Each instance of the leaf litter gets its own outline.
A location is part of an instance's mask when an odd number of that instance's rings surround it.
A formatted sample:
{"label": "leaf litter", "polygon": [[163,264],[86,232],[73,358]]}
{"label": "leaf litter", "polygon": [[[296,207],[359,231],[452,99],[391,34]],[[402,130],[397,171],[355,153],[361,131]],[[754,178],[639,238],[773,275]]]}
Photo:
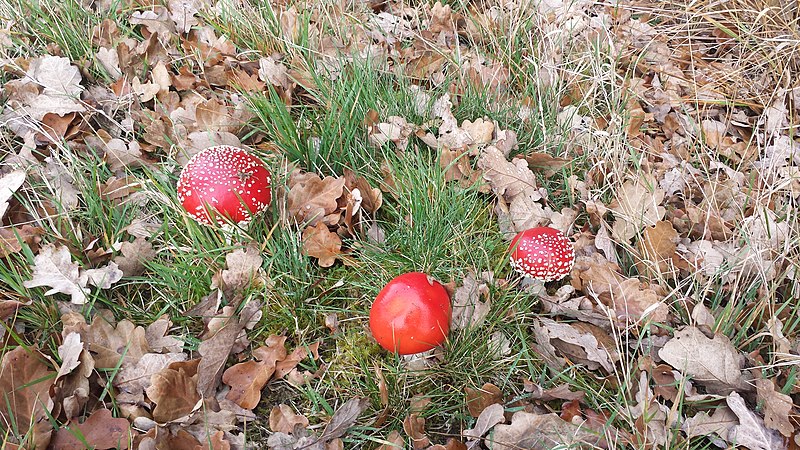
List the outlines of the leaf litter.
{"label": "leaf litter", "polygon": [[[790,207],[800,191],[798,145],[791,136],[798,104],[796,89],[765,94],[744,78],[750,72],[714,50],[741,51],[719,28],[707,32],[708,43],[688,49],[633,4],[610,9],[587,2],[547,1],[532,6],[546,42],[555,43],[569,28],[575,37],[613,40],[625,78],[627,123],[571,105],[579,98],[592,98],[591,87],[557,67],[574,54],[537,53],[555,69],[542,70],[536,82],[548,87],[564,77],[568,93],[560,100],[556,123],[563,137],[546,133],[541,144],[531,145],[515,126],[536,121],[537,106],[528,98],[517,107],[520,124],[503,124],[479,113],[467,118],[455,111],[467,85],[507,96],[516,70],[488,52],[485,31],[507,29],[519,12],[514,5],[455,9],[437,2],[416,7],[381,3],[347,13],[359,18],[351,41],[325,38],[318,15],[311,14],[309,34],[332,78],[347,65],[330,48],[391,59],[396,71],[412,77],[413,109],[433,122],[416,123],[410,118],[371,110],[363,132],[370,146],[408,152],[421,143],[437,154],[445,179],[481,193],[492,204],[495,223],[506,239],[526,228],[549,224],[575,239],[578,258],[569,284],[555,288],[521,284],[520,294],[539,298],[528,326],[535,358],[553,370],[584,370],[602,380],[634,364],[643,371],[617,390],[628,396],[627,431],[616,430],[603,415],[587,408],[586,394],[563,385],[546,389],[523,377],[520,386],[465,387],[463,409],[475,420],[464,422],[458,439],[441,440],[422,411],[408,413],[401,425],[413,448],[539,448],[575,444],[607,446],[609,436],[639,445],[669,446],[675,438],[762,449],[796,445],[796,414],[788,369],[773,358],[793,361],[796,344],[790,316],[778,316],[770,296],[792,298],[788,281],[797,277],[786,257],[796,244]],[[209,293],[190,315],[204,328],[188,339],[167,316],[141,326],[103,311],[94,301],[107,293],[119,294],[133,278],[152,275],[148,265],[159,253],[175,251],[159,239],[160,219],[138,217],[107,243],[88,236],[79,248],[51,235],[43,218],[69,214],[83,208],[88,197],[64,151],[66,142],[82,157],[94,151],[112,175],[95,183],[102,200],[116,207],[147,204],[148,181],[137,174],[173,159],[179,164],[210,143],[267,147],[241,128],[253,115],[234,86],[252,94],[271,87],[286,104],[302,103],[318,81],[291,54],[250,54],[205,21],[214,14],[204,2],[170,1],[143,11],[124,12],[137,37],[124,36],[111,20],[96,24],[92,37],[97,61],[111,77],[107,83],[54,47],[49,55],[8,60],[1,122],[17,140],[0,168],[0,258],[26,256],[24,287],[60,301],[62,331],[50,351],[22,345],[4,350],[0,384],[13,395],[0,409],[3,422],[16,425],[13,442],[28,434],[27,447],[94,448],[244,448],[243,422],[254,421],[272,382],[301,386],[322,375],[298,366],[305,360],[321,360],[319,342],[286,349],[287,330],[252,344],[248,337],[270,303],[250,293],[271,287],[259,242],[227,252],[225,268],[214,273]],[[382,244],[387,238],[377,219],[391,174],[377,187],[353,171],[318,173],[293,168],[286,173],[281,225],[296,231],[303,252],[324,269],[354,262],[361,236]],[[283,402],[270,408],[268,445],[274,448],[343,448],[342,438],[370,407],[364,398],[341,402],[323,427]],[[465,270],[453,294],[453,330],[461,334],[483,329],[498,303],[492,292],[518,288],[505,274]],[[755,288],[756,303],[774,315],[753,326],[753,342],[765,337],[777,352],[732,338],[720,308],[703,292],[682,292],[674,286],[713,286],[731,303],[743,295],[739,284],[755,280],[784,284],[771,291]],[[298,7],[277,4],[280,32],[291,42],[300,35]],[[636,169],[592,150],[612,145],[615,135],[625,135],[626,154],[637,155]],[[549,183],[586,162],[589,170],[564,182],[575,201],[564,207]],[[0,319],[14,326],[19,311],[32,305],[28,298],[3,299]],[[37,211],[22,212],[21,200],[42,182],[48,190]],[[510,337],[495,330],[488,334],[500,357],[509,356]],[[324,323],[336,340],[351,319],[327,314]],[[381,447],[406,443],[396,423]],[[420,86],[438,86],[456,72],[462,78],[437,94]],[[446,356],[426,358],[425,370],[435,370]],[[383,380],[382,407],[394,412]],[[511,406],[506,402],[522,389],[529,396]],[[177,65],[178,51],[198,57]],[[0,47],[8,47],[7,30],[0,30]],[[742,103],[725,101],[743,94],[753,97]],[[687,406],[676,415],[673,405],[682,400]],[[109,410],[109,389],[117,406]],[[446,56],[460,54],[458,66]]]}

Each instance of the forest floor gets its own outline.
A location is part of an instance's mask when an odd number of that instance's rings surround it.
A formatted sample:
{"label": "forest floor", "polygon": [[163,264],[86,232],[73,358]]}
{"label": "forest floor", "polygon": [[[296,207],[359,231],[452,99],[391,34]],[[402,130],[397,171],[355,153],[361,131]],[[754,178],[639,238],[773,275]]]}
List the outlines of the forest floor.
{"label": "forest floor", "polygon": [[[794,2],[742,0],[699,2],[549,0],[416,2],[324,0],[6,0],[0,4],[0,376],[2,449],[275,449],[408,448],[419,449],[682,448],[799,449],[800,275],[800,142],[795,135],[800,123],[800,15]],[[182,209],[175,190],[179,173],[191,156],[216,143],[244,147],[262,159],[272,172],[272,204],[246,225],[202,226]],[[447,287],[454,310],[445,344],[425,353],[402,357],[382,349],[371,336],[368,317],[372,301],[390,279],[409,271],[425,272]],[[517,232],[542,224],[564,231],[574,245],[577,260],[568,278],[543,284],[519,277],[508,263],[510,241]]]}

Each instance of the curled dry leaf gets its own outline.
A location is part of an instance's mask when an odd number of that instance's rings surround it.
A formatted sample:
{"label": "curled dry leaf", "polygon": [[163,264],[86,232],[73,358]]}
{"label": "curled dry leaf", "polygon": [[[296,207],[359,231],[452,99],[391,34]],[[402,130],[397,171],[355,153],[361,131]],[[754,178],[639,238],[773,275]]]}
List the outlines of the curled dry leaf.
{"label": "curled dry leaf", "polygon": [[620,359],[614,348],[614,341],[600,328],[589,324],[578,322],[571,324],[561,323],[545,318],[540,318],[542,336],[547,336],[548,341],[556,348],[572,360],[586,365],[589,370],[595,370],[600,367],[612,374],[614,363]]}
{"label": "curled dry leaf", "polygon": [[32,279],[23,283],[26,288],[45,286],[52,288],[44,293],[50,295],[57,293],[63,293],[71,296],[71,302],[75,304],[84,304],[86,300],[85,283],[82,287],[80,280],[80,272],[78,264],[73,262],[69,251],[67,247],[50,244],[41,249],[34,259]]}
{"label": "curled dry leaf", "polygon": [[383,444],[375,450],[403,450],[405,447],[405,440],[398,431],[394,430],[389,433],[385,439],[386,443]]}
{"label": "curled dry leaf", "polygon": [[153,375],[150,380],[151,384],[146,390],[148,398],[156,405],[152,413],[154,420],[159,423],[166,423],[184,417],[200,406],[201,397],[198,391],[198,374],[192,367],[182,363],[172,363],[168,367]]}
{"label": "curled dry leaf", "polygon": [[227,268],[221,272],[221,278],[226,289],[233,292],[238,292],[244,289],[257,280],[257,276],[260,271],[263,260],[258,249],[252,246],[241,249],[238,249],[226,255],[226,260]]}
{"label": "curled dry leaf", "polygon": [[413,449],[418,450],[422,449],[430,445],[430,441],[425,432],[425,419],[415,414],[411,414],[405,418],[403,422],[403,428],[406,434],[410,437]]}
{"label": "curled dry leaf", "polygon": [[501,404],[495,403],[485,408],[479,415],[472,429],[463,430],[463,436],[469,439],[466,447],[470,449],[477,447],[482,437],[496,425],[505,422],[504,409]]}
{"label": "curled dry leaf", "polygon": [[665,344],[658,354],[663,360],[685,375],[690,376],[696,382],[705,386],[709,392],[725,395],[735,390],[747,392],[752,390],[752,386],[747,382],[742,371],[744,363],[744,356],[739,353],[727,337],[721,334],[715,335],[713,339],[709,339],[697,327],[688,327],[675,332],[674,337]]}
{"label": "curled dry leaf", "polygon": [[708,436],[714,434],[718,435],[723,440],[728,441],[728,432],[733,426],[738,425],[738,419],[731,409],[726,406],[721,406],[714,409],[711,415],[704,411],[699,412],[694,416],[686,419],[680,428],[686,433],[688,438],[703,436]]}
{"label": "curled dry leaf", "polygon": [[35,227],[28,225],[24,225],[20,227],[8,227],[0,228],[0,258],[4,258],[11,254],[20,252],[25,244],[31,247],[35,253],[38,242],[41,242],[41,236],[44,235],[44,229],[40,227]]}
{"label": "curled dry leaf", "polygon": [[261,397],[261,391],[274,374],[276,363],[286,358],[287,352],[284,344],[286,336],[273,336],[268,337],[265,345],[253,351],[253,355],[257,360],[242,362],[227,369],[223,374],[222,381],[232,387],[226,398],[246,409],[254,409]]}
{"label": "curled dry leaf", "polygon": [[25,180],[27,174],[22,170],[17,170],[4,175],[0,179],[0,219],[3,218],[9,205],[9,201],[17,190],[21,187]]}

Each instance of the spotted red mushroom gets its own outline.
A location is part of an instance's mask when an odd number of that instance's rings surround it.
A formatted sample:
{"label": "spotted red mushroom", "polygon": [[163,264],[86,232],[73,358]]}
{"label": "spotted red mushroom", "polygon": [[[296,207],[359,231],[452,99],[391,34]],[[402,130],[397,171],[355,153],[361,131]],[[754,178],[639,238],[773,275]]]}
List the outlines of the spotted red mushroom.
{"label": "spotted red mushroom", "polygon": [[549,227],[537,227],[518,233],[512,241],[509,248],[511,265],[519,273],[527,277],[547,282],[561,280],[569,274],[573,266],[575,255],[573,246],[567,237],[559,230]]}
{"label": "spotted red mushroom", "polygon": [[262,161],[243,149],[230,146],[221,145],[207,148],[192,157],[182,171],[177,186],[178,199],[187,213],[199,222],[208,225],[215,221],[219,224],[224,224],[226,219],[237,223],[249,221],[253,216],[266,209],[271,202],[270,173]]}

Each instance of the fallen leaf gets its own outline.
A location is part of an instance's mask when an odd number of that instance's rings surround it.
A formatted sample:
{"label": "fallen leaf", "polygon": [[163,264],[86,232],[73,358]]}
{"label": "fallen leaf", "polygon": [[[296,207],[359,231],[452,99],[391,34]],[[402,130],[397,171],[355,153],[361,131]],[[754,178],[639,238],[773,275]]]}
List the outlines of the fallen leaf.
{"label": "fallen leaf", "polygon": [[180,418],[189,414],[197,408],[201,398],[198,391],[197,374],[189,373],[184,367],[172,368],[173,364],[151,376],[150,385],[146,390],[148,398],[156,405],[153,411],[153,419],[159,423],[166,423]]}
{"label": "fallen leaf", "polygon": [[227,289],[236,292],[240,291],[251,285],[256,279],[262,264],[263,260],[257,248],[253,247],[247,247],[242,249],[238,249],[226,255],[226,259],[227,269],[223,270],[221,274],[222,281]]}
{"label": "fallen leaf", "polygon": [[736,416],[731,409],[726,406],[716,407],[710,417],[706,411],[701,411],[694,416],[686,419],[680,428],[686,433],[688,438],[717,434],[722,439],[728,441],[728,433],[731,428],[739,423]]}
{"label": "fallen leaf", "polygon": [[386,122],[382,122],[369,126],[367,135],[370,143],[377,147],[381,147],[389,142],[393,142],[397,147],[401,151],[405,150],[409,143],[409,137],[416,131],[417,126],[407,122],[405,118],[398,116],[388,116]]}
{"label": "fallen leaf", "polygon": [[0,363],[0,392],[2,396],[0,403],[0,419],[8,431],[4,432],[4,441],[15,439],[17,443],[24,438],[26,447],[47,448],[52,432],[52,424],[47,418],[53,405],[48,394],[56,375],[44,362],[45,360],[34,347],[19,346],[5,352]]}
{"label": "fallen leaf", "polygon": [[41,249],[34,259],[32,279],[22,283],[27,288],[45,286],[50,288],[44,295],[51,295],[57,293],[63,293],[71,296],[71,303],[80,305],[85,303],[87,291],[81,283],[80,271],[78,264],[73,262],[68,248],[64,246],[58,246],[50,244]]}
{"label": "fallen leaf", "polygon": [[115,283],[121,280],[123,273],[114,262],[110,262],[105,266],[94,269],[87,269],[82,271],[79,280],[81,286],[91,285],[103,289],[109,289]]}
{"label": "fallen leaf", "polygon": [[352,398],[346,402],[336,410],[331,420],[325,428],[320,436],[319,440],[325,442],[342,437],[350,427],[354,425],[359,416],[366,410],[369,405],[369,398]]}
{"label": "fallen leaf", "polygon": [[610,346],[604,341],[609,339],[598,340],[597,335],[603,332],[596,327],[591,328],[594,333],[587,330],[578,329],[578,324],[586,328],[588,324],[577,322],[573,324],[560,323],[551,319],[541,318],[540,322],[549,340],[555,347],[574,361],[585,364],[589,370],[595,370],[599,367],[603,367],[609,374],[614,372],[614,362],[619,358],[614,356],[616,352],[612,353],[613,349],[613,340]]}
{"label": "fallen leaf", "polygon": [[752,387],[745,380],[741,369],[744,363],[744,358],[730,342],[726,336],[718,334],[712,339],[707,338],[697,327],[687,327],[676,332],[658,353],[659,357],[679,371],[706,387],[709,392],[725,395],[734,390],[751,391]]}
{"label": "fallen leaf", "polygon": [[569,448],[574,445],[593,445],[600,441],[601,436],[585,428],[565,421],[554,413],[548,414],[537,414],[519,411],[512,416],[510,425],[500,424],[494,427],[494,432],[487,440],[488,447],[493,450],[516,450],[520,449],[535,450],[550,450],[557,447]]}
{"label": "fallen leaf", "polygon": [[635,262],[639,273],[643,274],[647,273],[674,278],[677,274],[675,261],[678,257],[676,253],[677,243],[679,239],[678,233],[674,228],[671,222],[665,221],[659,221],[653,226],[649,226],[644,229],[642,237],[637,243],[642,256],[643,257]]}
{"label": "fallen leaf", "polygon": [[36,246],[41,240],[41,236],[44,235],[44,229],[40,227],[35,227],[28,225],[24,225],[21,227],[8,227],[0,228],[0,258],[4,258],[11,254],[20,252],[25,244],[33,248],[34,252]]}
{"label": "fallen leaf", "polygon": [[537,400],[548,402],[554,400],[565,400],[569,401],[576,400],[582,400],[586,393],[582,391],[571,391],[569,384],[562,384],[546,390],[539,385],[525,379],[523,383],[525,392],[531,393],[531,398]]}
{"label": "fallen leaf", "polygon": [[151,243],[142,237],[136,237],[133,242],[125,241],[120,244],[119,253],[113,260],[121,271],[125,277],[139,276],[145,272],[145,264],[153,259],[157,255]]}
{"label": "fallen leaf", "polygon": [[755,381],[759,405],[761,403],[764,413],[764,423],[768,428],[779,431],[783,435],[790,438],[795,430],[789,418],[794,405],[790,396],[775,390],[775,385],[773,380],[765,379],[759,379]]}
{"label": "fallen leaf", "polygon": [[496,386],[490,383],[486,383],[479,389],[474,389],[469,387],[465,387],[467,408],[470,414],[474,417],[479,417],[483,410],[494,404],[502,403],[503,398],[501,390]]}
{"label": "fallen leaf", "polygon": [[545,177],[551,177],[558,171],[569,165],[571,161],[567,159],[553,156],[547,153],[536,152],[532,152],[524,155],[525,158],[528,163],[528,167],[535,171],[542,171]]}
{"label": "fallen leaf", "polygon": [[469,449],[474,448],[479,445],[483,436],[498,424],[505,423],[504,408],[500,403],[494,403],[483,410],[477,418],[473,428],[465,430],[462,434],[464,437],[469,438],[467,445]]}
{"label": "fallen leaf", "polygon": [[323,222],[319,222],[316,226],[310,226],[304,229],[302,237],[303,249],[308,256],[318,258],[320,267],[331,267],[341,253],[342,240],[336,233],[331,232]]}
{"label": "fallen leaf", "polygon": [[528,167],[527,162],[523,159],[515,159],[509,162],[500,150],[493,146],[489,146],[482,151],[477,163],[478,167],[483,170],[484,179],[488,182],[495,194],[510,201],[517,196],[525,194],[537,201],[541,196],[538,190],[535,176]]}
{"label": "fallen leaf", "polygon": [[410,414],[403,420],[403,428],[406,434],[411,438],[412,448],[415,450],[420,450],[430,445],[430,441],[425,432],[425,419],[415,414]]}
{"label": "fallen leaf", "polygon": [[[462,286],[457,288],[453,297],[453,307],[451,319],[451,329],[464,329],[470,327],[476,327],[482,324],[491,309],[491,303],[489,299],[489,288],[487,284],[492,282],[493,275],[489,272],[481,274],[480,281],[476,280],[474,275],[470,274],[464,278]],[[485,301],[480,300],[485,297]]]}
{"label": "fallen leaf", "polygon": [[222,381],[232,387],[226,398],[246,409],[253,409],[259,403],[261,396],[261,391],[275,373],[276,363],[286,358],[287,354],[284,344],[286,337],[272,335],[267,340],[265,345],[253,351],[253,355],[259,360],[239,363],[227,369],[223,374]]}
{"label": "fallen leaf", "polygon": [[405,447],[405,440],[398,431],[392,430],[389,434],[385,439],[385,443],[380,446],[375,449],[377,450],[403,450]]}
{"label": "fallen leaf", "polygon": [[628,242],[640,232],[645,226],[655,226],[657,222],[663,219],[666,211],[662,203],[666,193],[659,188],[653,187],[657,185],[653,179],[646,177],[632,181],[626,181],[616,194],[615,199],[608,207],[614,212],[615,220],[612,229],[613,236],[621,242]]}
{"label": "fallen leaf", "polygon": [[291,407],[283,403],[272,408],[269,418],[269,423],[270,429],[274,432],[281,432],[291,434],[295,427],[298,426],[305,428],[309,425],[308,419],[302,415],[295,414]]}
{"label": "fallen leaf", "polygon": [[256,300],[250,300],[242,309],[238,316],[231,316],[226,319],[223,326],[210,337],[200,343],[198,351],[202,357],[198,369],[197,390],[204,397],[212,397],[222,377],[222,370],[233,348],[239,334],[251,320],[261,309],[261,303]]}
{"label": "fallen leaf", "polygon": [[98,450],[115,449],[127,449],[129,443],[133,440],[128,420],[121,418],[113,418],[111,410],[105,409],[97,409],[83,423],[77,424],[71,423],[59,429],[51,443],[51,447],[63,450],[80,450],[91,448]]}
{"label": "fallen leaf", "polygon": [[302,226],[315,226],[327,215],[337,210],[338,206],[337,200],[342,196],[345,183],[344,177],[334,178],[329,176],[322,179],[314,174],[308,174],[303,181],[291,186],[288,196],[287,209],[294,220]]}
{"label": "fallen leaf", "polygon": [[781,450],[786,448],[784,441],[780,434],[776,431],[768,429],[764,424],[764,420],[746,407],[744,400],[737,392],[731,392],[727,399],[728,406],[736,415],[739,419],[739,424],[730,428],[728,434],[728,443],[734,443],[738,446],[744,446],[751,450]]}
{"label": "fallen leaf", "polygon": [[21,187],[25,180],[27,174],[22,170],[17,170],[4,175],[0,179],[0,220],[4,217],[9,205],[9,201],[17,190]]}

